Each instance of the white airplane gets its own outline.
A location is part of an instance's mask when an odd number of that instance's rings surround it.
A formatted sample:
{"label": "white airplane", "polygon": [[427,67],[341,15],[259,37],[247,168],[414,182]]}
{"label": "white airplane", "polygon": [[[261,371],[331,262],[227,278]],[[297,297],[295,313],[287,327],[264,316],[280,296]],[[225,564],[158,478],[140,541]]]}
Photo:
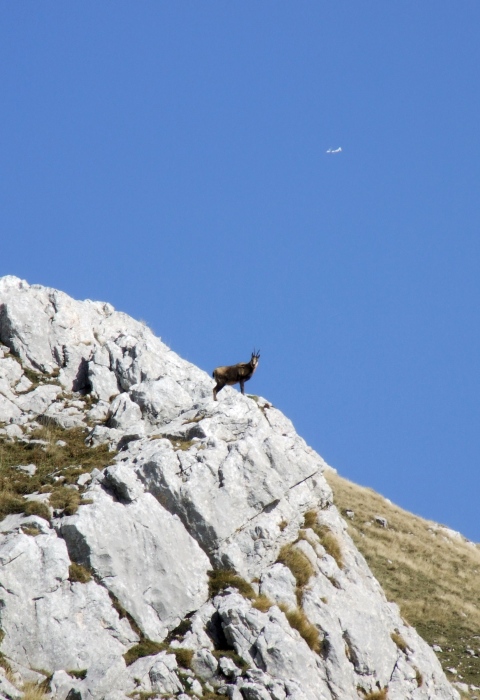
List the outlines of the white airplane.
{"label": "white airplane", "polygon": [[326,153],[331,154],[333,154],[337,153],[342,152],[342,148],[340,147],[336,149],[331,149],[331,148],[326,151]]}

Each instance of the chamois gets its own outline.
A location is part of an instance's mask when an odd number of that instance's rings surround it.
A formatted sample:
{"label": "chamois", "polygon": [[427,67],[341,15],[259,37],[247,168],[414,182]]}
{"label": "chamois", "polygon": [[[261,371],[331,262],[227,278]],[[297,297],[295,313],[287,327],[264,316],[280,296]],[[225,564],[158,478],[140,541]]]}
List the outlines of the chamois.
{"label": "chamois", "polygon": [[244,383],[250,379],[256,370],[260,356],[260,351],[253,350],[249,363],[239,363],[235,365],[218,367],[213,371],[212,375],[216,382],[216,385],[213,390],[213,399],[217,401],[217,394],[225,386],[240,383],[241,393],[244,394]]}

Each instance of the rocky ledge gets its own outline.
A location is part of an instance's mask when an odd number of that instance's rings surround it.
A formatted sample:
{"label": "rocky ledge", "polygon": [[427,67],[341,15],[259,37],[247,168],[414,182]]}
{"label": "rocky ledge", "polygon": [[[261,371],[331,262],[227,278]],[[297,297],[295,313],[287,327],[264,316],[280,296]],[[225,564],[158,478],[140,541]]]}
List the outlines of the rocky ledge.
{"label": "rocky ledge", "polygon": [[327,465],[296,433],[290,421],[263,398],[243,396],[229,387],[213,402],[211,377],[167,348],[147,327],[104,303],[74,300],[60,292],[7,276],[0,280],[0,435],[2,498],[0,505],[0,603],[1,651],[0,698],[21,698],[33,684],[58,700],[122,700],[127,697],[228,697],[232,700],[454,699],[459,694],[449,685],[433,651],[401,617],[396,606],[389,602],[349,537],[323,475]]}

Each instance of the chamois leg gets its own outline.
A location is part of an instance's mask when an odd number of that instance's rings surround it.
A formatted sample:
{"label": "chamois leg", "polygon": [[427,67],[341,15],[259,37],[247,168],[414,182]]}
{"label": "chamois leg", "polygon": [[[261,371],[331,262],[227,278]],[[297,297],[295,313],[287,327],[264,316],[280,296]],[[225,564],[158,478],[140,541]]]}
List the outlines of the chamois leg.
{"label": "chamois leg", "polygon": [[217,393],[226,385],[219,382],[217,382],[217,383],[213,390],[213,397],[214,401],[217,401]]}
{"label": "chamois leg", "polygon": [[244,395],[244,380],[240,380],[241,393]]}

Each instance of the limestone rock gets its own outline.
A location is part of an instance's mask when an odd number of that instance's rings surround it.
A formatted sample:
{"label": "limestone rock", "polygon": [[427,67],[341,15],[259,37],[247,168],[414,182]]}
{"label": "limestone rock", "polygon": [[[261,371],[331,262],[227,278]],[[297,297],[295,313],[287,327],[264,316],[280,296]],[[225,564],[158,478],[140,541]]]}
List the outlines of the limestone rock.
{"label": "limestone rock", "polygon": [[325,679],[320,657],[311,650],[296,630],[290,626],[284,614],[275,606],[267,613],[263,613],[251,607],[250,603],[236,593],[217,598],[215,602],[221,619],[224,632],[227,640],[241,657],[253,666],[261,669],[271,677],[284,682],[290,680],[295,681],[299,669],[301,669],[301,687],[305,698],[330,698],[330,693]]}
{"label": "limestone rock", "polygon": [[9,423],[14,421],[19,418],[22,414],[21,409],[12,401],[8,398],[2,394],[0,394],[0,423]]}
{"label": "limestone rock", "polygon": [[138,487],[123,485],[117,488],[113,477],[106,481],[113,495],[106,492],[97,484],[86,493],[94,500],[93,504],[84,506],[75,515],[63,518],[56,526],[67,544],[71,558],[92,568],[104,584],[116,597],[150,639],[161,641],[170,629],[174,628],[186,614],[198,608],[208,598],[207,573],[211,566],[209,561],[196,542],[186,531],[180,520],[162,507],[155,498]]}
{"label": "limestone rock", "polygon": [[1,586],[0,591],[0,626],[5,634],[1,650],[4,655],[30,668],[40,668],[50,672],[62,669],[83,669],[91,665],[95,659],[109,653],[120,657],[137,638],[126,620],[120,620],[112,606],[106,590],[92,581],[86,584],[72,583],[68,580],[70,562],[65,543],[52,532],[31,537],[19,532],[12,532],[0,537]]}
{"label": "limestone rock", "polygon": [[128,394],[124,393],[117,396],[112,402],[110,408],[110,417],[108,421],[109,427],[116,428],[124,431],[129,429],[130,426],[140,422],[142,418],[142,414],[139,405],[133,401],[131,399]]}
{"label": "limestone rock", "polygon": [[20,395],[16,401],[17,406],[24,412],[29,412],[37,415],[45,412],[61,392],[61,388],[55,385],[47,384],[38,387],[29,393]]}
{"label": "limestone rock", "polygon": [[[47,446],[29,435],[49,422],[66,429],[89,426],[88,446],[106,444],[118,453],[109,466],[78,477],[76,486],[87,499],[74,516],[53,515],[52,526],[42,518],[11,513],[0,524],[0,627],[4,633],[0,650],[23,679],[38,678],[37,668],[53,674],[51,684],[54,700],[124,700],[134,692],[165,694],[183,700],[202,693],[202,687],[235,700],[349,700],[387,687],[389,700],[457,700],[458,694],[447,681],[434,652],[401,618],[397,607],[389,602],[350,539],[322,473],[329,467],[296,433],[292,423],[262,397],[250,398],[226,386],[218,402],[212,401],[212,377],[177,356],[146,327],[102,302],[75,301],[61,292],[8,277],[0,279],[0,434],[4,440]],[[233,586],[209,598],[208,570],[231,569],[263,597],[257,601],[244,598]],[[123,654],[140,640],[128,620],[150,640],[165,642],[165,650],[126,666]],[[300,587],[291,570],[277,559],[284,545],[308,562],[308,581]],[[337,542],[337,553],[319,536],[322,531],[304,526],[305,513],[315,510],[317,523]],[[69,580],[71,562],[89,567],[94,577],[87,584]],[[182,648],[193,651],[192,670],[179,669],[175,656]],[[48,493],[26,493],[27,500],[46,500]],[[34,386],[26,376],[27,368],[39,374]],[[83,670],[84,679],[67,673]],[[440,536],[453,536],[438,528]]]}
{"label": "limestone rock", "polygon": [[25,473],[29,475],[29,476],[33,476],[36,472],[37,468],[34,464],[31,464],[27,465],[17,465],[16,469]]}
{"label": "limestone rock", "polygon": [[260,593],[278,604],[282,603],[291,608],[295,608],[297,604],[297,600],[295,592],[296,582],[292,573],[287,567],[280,563],[276,563],[266,569],[261,578],[260,585]]}

